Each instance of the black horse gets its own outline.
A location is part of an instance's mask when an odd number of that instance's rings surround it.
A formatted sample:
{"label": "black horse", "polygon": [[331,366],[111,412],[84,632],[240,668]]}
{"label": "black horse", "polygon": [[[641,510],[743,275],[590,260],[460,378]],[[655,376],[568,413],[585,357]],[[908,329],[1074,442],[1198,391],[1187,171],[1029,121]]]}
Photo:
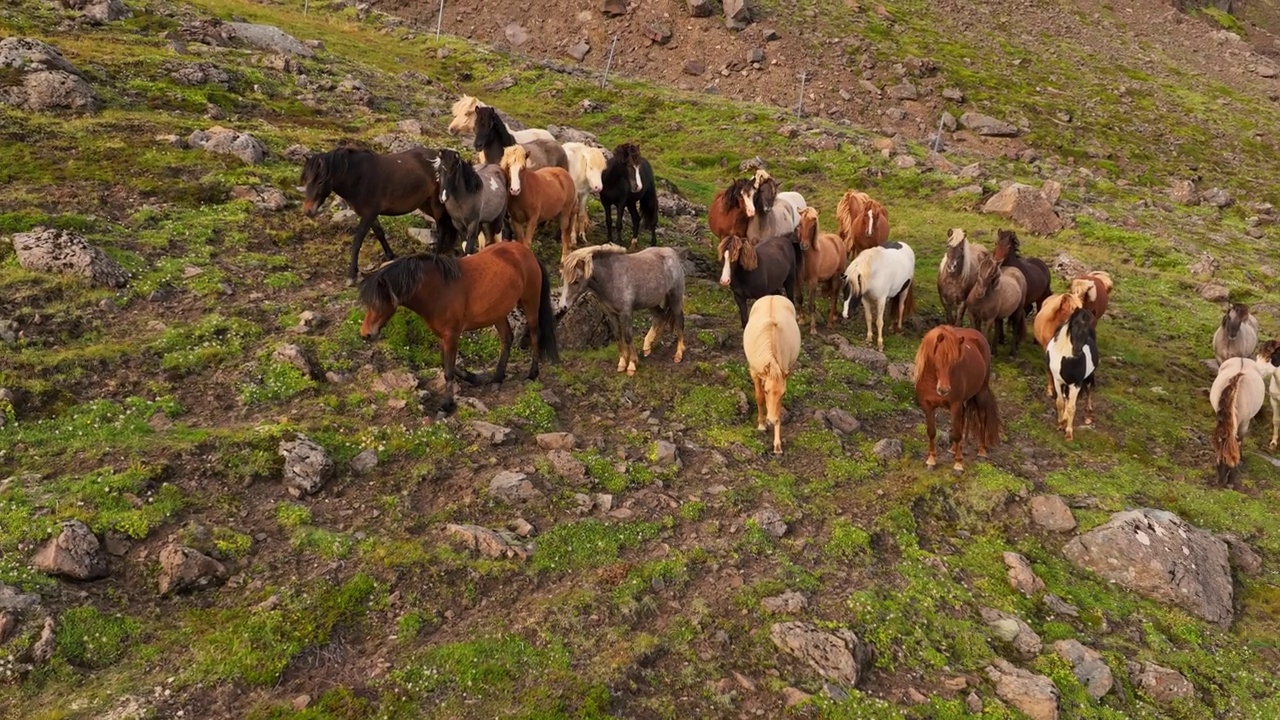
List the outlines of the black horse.
{"label": "black horse", "polygon": [[558,167],[570,171],[567,155],[561,146],[553,140],[539,139],[524,143],[518,143],[493,107],[478,107],[476,113],[474,149],[483,153],[485,163],[496,164],[500,162],[505,148],[518,144],[525,148],[529,158],[531,168]]}
{"label": "black horse", "polygon": [[460,234],[466,254],[475,253],[478,234],[483,228],[491,242],[496,242],[507,216],[508,187],[506,175],[498,165],[490,164],[475,168],[452,150],[442,149],[433,163],[439,174],[442,187],[441,197],[456,230]]}
{"label": "black horse", "polygon": [[315,216],[330,193],[340,196],[361,219],[352,237],[347,284],[354,285],[358,277],[358,257],[365,236],[371,228],[380,242],[385,260],[395,259],[395,255],[387,241],[385,232],[378,220],[379,215],[398,216],[421,210],[435,221],[438,233],[438,252],[453,253],[457,244],[457,233],[440,196],[440,185],[431,162],[437,154],[424,148],[416,148],[398,153],[381,155],[365,149],[343,146],[326,153],[311,155],[304,164],[301,181],[305,188],[304,214]]}
{"label": "black horse", "polygon": [[656,245],[656,230],[658,206],[653,171],[648,161],[641,156],[638,144],[624,143],[617,147],[602,174],[602,186],[600,197],[606,216],[606,242],[614,242],[612,218],[612,208],[616,206],[618,215],[617,244],[622,245],[622,213],[624,206],[631,215],[633,231],[632,247],[637,244],[642,216],[651,236],[650,246]]}
{"label": "black horse", "polygon": [[723,265],[720,284],[731,288],[739,310],[740,320],[744,329],[748,321],[750,301],[772,294],[783,294],[794,302],[794,293],[800,252],[798,235],[794,232],[769,238],[756,243],[737,236],[728,236],[721,241],[718,248],[719,260]]}

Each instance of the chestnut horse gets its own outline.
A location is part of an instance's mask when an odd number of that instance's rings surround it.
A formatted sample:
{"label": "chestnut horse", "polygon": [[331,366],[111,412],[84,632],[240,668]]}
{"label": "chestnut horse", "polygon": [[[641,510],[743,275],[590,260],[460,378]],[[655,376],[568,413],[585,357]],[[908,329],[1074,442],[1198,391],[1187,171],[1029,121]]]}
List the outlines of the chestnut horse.
{"label": "chestnut horse", "polygon": [[528,159],[523,146],[516,145],[507,147],[502,156],[500,166],[509,178],[509,193],[507,214],[518,240],[531,247],[537,226],[545,220],[558,219],[563,258],[572,251],[574,224],[577,218],[578,204],[575,185],[568,172],[558,167],[547,167],[531,170],[526,167]]}
{"label": "chestnut horse", "polygon": [[382,328],[401,304],[417,313],[440,341],[446,384],[443,410],[451,413],[455,406],[455,373],[471,384],[481,384],[481,379],[472,372],[455,369],[460,336],[464,331],[493,326],[499,334],[501,349],[496,371],[488,381],[498,383],[504,381],[513,333],[507,315],[519,305],[528,323],[532,363],[528,379],[539,377],[539,360],[558,361],[554,311],[551,304],[549,275],[530,249],[518,243],[494,243],[475,254],[458,259],[430,253],[404,257],[384,265],[361,283],[359,298],[366,311],[359,334],[367,341],[376,340]]}
{"label": "chestnut horse", "polygon": [[800,211],[800,221],[797,233],[801,249],[797,293],[801,295],[800,302],[803,306],[803,289],[808,288],[808,318],[810,322],[810,334],[814,333],[816,328],[816,297],[819,284],[830,301],[830,308],[826,322],[827,328],[835,325],[841,285],[843,280],[842,274],[847,258],[845,245],[838,235],[831,233],[820,233],[818,225],[819,211],[811,206]]}
{"label": "chestnut horse", "polygon": [[924,337],[915,357],[914,380],[918,404],[926,416],[928,444],[927,467],[931,469],[937,465],[935,440],[936,430],[935,411],[945,406],[951,413],[951,450],[955,459],[953,470],[957,473],[963,472],[963,444],[970,436],[976,440],[979,458],[986,458],[988,448],[999,443],[1000,423],[996,399],[990,387],[991,352],[985,337],[975,330],[943,325],[930,330]]}
{"label": "chestnut horse", "polygon": [[889,224],[886,210],[882,204],[863,192],[850,189],[840,200],[837,209],[837,218],[839,226],[839,233],[851,250],[854,257],[864,250],[881,245],[888,240],[889,232]]}
{"label": "chestnut horse", "polygon": [[[726,188],[718,193],[708,209],[708,221],[711,232],[720,240],[730,236],[747,237],[749,219],[754,212],[753,206],[755,194],[751,179],[736,179]],[[750,215],[746,208],[751,208]]]}
{"label": "chestnut horse", "polygon": [[1096,328],[1098,322],[1108,307],[1110,294],[1114,288],[1113,281],[1109,274],[1103,271],[1092,271],[1078,276],[1072,281],[1084,280],[1089,281],[1093,287],[1088,289],[1083,298],[1085,308],[1091,311],[1093,315],[1093,326]]}

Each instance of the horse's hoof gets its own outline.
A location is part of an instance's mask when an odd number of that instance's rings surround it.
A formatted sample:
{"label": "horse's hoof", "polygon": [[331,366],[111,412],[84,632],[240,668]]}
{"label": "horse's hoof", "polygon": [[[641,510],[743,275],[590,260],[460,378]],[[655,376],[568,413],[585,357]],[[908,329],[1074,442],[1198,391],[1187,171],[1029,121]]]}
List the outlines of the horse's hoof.
{"label": "horse's hoof", "polygon": [[961,475],[964,471],[964,465],[958,462],[953,465],[953,469],[952,471],[954,475]]}
{"label": "horse's hoof", "polygon": [[[675,364],[679,364],[681,363],[683,358],[682,354],[676,354],[673,359],[673,363]],[[1273,448],[1274,450],[1274,445]]]}
{"label": "horse's hoof", "polygon": [[1070,443],[1074,439],[1072,431],[1067,431],[1065,434],[1065,440]]}
{"label": "horse's hoof", "polygon": [[1086,426],[1092,426],[1094,423],[1094,419],[1091,417],[1086,417],[1083,424]]}
{"label": "horse's hoof", "polygon": [[977,457],[982,460],[988,460],[989,458],[986,449],[980,449],[977,454]]}
{"label": "horse's hoof", "polygon": [[651,355],[652,349],[650,348],[646,348],[645,350],[644,348],[642,355],[647,358]]}
{"label": "horse's hoof", "polygon": [[636,373],[636,368],[633,364],[627,368],[626,372],[629,377],[633,377]]}
{"label": "horse's hoof", "polygon": [[927,469],[932,470],[936,469],[937,463],[935,458],[931,457],[926,460],[926,465]]}
{"label": "horse's hoof", "polygon": [[783,451],[782,451],[781,447],[775,447],[772,452],[773,456],[779,457],[783,455]]}
{"label": "horse's hoof", "polygon": [[1273,440],[1269,444],[1269,446],[1268,446],[1270,450],[1275,451],[1276,450],[1278,446],[1278,442]]}
{"label": "horse's hoof", "polygon": [[354,287],[357,283],[357,277],[347,277],[345,280],[345,287]]}
{"label": "horse's hoof", "polygon": [[758,424],[757,427],[757,431],[758,431],[762,432],[766,430],[766,425],[764,424]]}

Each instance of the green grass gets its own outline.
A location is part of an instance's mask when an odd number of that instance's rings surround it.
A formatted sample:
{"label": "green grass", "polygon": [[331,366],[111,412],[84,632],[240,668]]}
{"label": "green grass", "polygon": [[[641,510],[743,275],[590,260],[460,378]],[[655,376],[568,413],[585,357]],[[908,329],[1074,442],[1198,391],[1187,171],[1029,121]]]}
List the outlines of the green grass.
{"label": "green grass", "polygon": [[126,654],[130,644],[140,634],[142,626],[138,620],[118,615],[107,615],[92,607],[79,607],[68,610],[61,615],[56,636],[58,654],[73,666],[90,670],[109,667]]}
{"label": "green grass", "polygon": [[564,572],[606,565],[618,559],[623,551],[657,537],[662,528],[659,524],[647,522],[610,523],[591,518],[558,525],[539,537],[537,548],[529,567],[536,572]]}

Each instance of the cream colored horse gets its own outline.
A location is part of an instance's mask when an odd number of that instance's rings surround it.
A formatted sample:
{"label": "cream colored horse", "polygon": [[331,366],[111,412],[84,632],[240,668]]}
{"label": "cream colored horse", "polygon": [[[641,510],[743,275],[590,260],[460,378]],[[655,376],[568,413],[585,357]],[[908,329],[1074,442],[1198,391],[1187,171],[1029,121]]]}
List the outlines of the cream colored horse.
{"label": "cream colored horse", "polygon": [[773,454],[782,455],[781,427],[782,399],[786,391],[787,379],[795,366],[801,345],[801,337],[794,304],[784,296],[768,295],[757,300],[751,308],[749,320],[744,330],[743,345],[753,382],[758,412],[758,430],[767,430],[766,421],[774,427]]}
{"label": "cream colored horse", "polygon": [[[452,135],[456,135],[466,132],[474,133],[475,128],[476,108],[487,105],[474,96],[464,95],[450,107],[453,117],[447,131]],[[533,128],[511,132],[517,143],[525,143],[540,139],[550,140],[557,143],[556,138],[544,129]]]}
{"label": "cream colored horse", "polygon": [[585,242],[590,225],[587,205],[592,193],[599,193],[602,188],[602,173],[606,166],[606,159],[602,150],[579,143],[572,142],[563,144],[569,163],[569,172],[576,186],[579,211],[574,223],[573,235],[579,241]]}

